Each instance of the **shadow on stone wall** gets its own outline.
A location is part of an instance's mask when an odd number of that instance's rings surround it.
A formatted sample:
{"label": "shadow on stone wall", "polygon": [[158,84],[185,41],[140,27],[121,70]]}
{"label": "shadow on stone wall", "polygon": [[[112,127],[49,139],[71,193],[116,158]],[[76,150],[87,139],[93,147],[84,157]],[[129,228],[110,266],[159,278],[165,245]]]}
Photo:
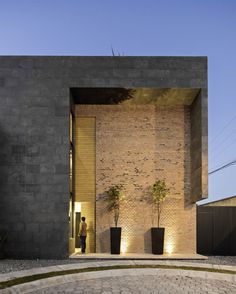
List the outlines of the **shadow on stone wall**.
{"label": "shadow on stone wall", "polygon": [[122,103],[122,102],[130,99],[133,98],[135,91],[134,89],[120,88],[71,88],[71,94],[73,98],[73,102],[76,104],[98,104],[109,105]]}
{"label": "shadow on stone wall", "polygon": [[150,229],[144,233],[144,253],[152,253],[151,244],[151,229]]}

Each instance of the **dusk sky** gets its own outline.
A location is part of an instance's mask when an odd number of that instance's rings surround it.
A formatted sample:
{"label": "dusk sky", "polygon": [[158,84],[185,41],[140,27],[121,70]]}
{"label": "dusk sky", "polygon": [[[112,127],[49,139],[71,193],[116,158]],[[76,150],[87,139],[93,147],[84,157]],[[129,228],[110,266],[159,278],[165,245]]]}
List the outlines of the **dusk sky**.
{"label": "dusk sky", "polygon": [[[234,87],[236,86],[236,0],[230,0],[100,0],[13,0],[0,0],[0,55],[111,55],[111,45],[116,54],[123,54],[127,56],[208,56],[209,142],[209,171],[236,159],[236,96]],[[209,176],[209,200],[213,200],[236,195],[236,164],[232,166]]]}

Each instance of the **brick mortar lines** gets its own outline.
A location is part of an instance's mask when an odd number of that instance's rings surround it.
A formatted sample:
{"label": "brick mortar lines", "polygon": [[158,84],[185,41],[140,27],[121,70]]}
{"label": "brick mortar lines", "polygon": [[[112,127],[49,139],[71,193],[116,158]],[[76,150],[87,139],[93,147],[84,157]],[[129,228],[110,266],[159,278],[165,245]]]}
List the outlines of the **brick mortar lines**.
{"label": "brick mortar lines", "polygon": [[161,225],[166,228],[165,251],[170,245],[176,253],[188,252],[194,254],[196,240],[195,205],[190,203],[190,116],[189,109],[185,107],[163,107],[157,108],[151,105],[133,106],[124,106],[78,105],[77,110],[77,116],[88,116],[96,117],[96,174],[97,181],[96,186],[97,204],[96,215],[97,225],[96,230],[97,252],[109,252],[109,229],[113,224],[113,218],[105,209],[104,202],[99,200],[99,195],[103,193],[109,186],[120,183],[124,184],[125,192],[128,202],[122,207],[119,225],[123,228],[122,235],[122,242],[126,244],[128,252],[151,252],[150,230],[152,226],[151,206],[143,199],[147,196],[148,187],[158,178],[165,178],[168,186],[172,189],[170,195],[165,202],[161,221]]}

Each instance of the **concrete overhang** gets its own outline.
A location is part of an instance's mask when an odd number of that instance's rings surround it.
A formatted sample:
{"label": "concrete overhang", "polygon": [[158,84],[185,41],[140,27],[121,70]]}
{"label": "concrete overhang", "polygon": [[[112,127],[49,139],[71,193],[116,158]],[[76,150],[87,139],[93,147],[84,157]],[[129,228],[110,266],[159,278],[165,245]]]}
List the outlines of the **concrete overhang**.
{"label": "concrete overhang", "polygon": [[72,88],[71,93],[75,103],[78,104],[115,104],[136,105],[140,105],[149,104],[159,106],[170,106],[191,105],[192,103],[199,93],[200,89],[196,88],[129,88],[131,89],[125,88]]}

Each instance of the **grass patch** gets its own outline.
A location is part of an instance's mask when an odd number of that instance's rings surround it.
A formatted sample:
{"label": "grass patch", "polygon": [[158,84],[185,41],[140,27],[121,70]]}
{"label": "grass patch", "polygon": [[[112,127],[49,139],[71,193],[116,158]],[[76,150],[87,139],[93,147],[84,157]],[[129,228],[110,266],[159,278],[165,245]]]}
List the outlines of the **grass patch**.
{"label": "grass patch", "polygon": [[17,285],[34,281],[47,278],[66,275],[80,273],[100,271],[119,269],[125,269],[148,268],[171,269],[187,270],[200,271],[213,272],[227,274],[236,274],[236,271],[229,270],[225,270],[210,268],[204,268],[188,266],[183,266],[161,265],[118,265],[116,266],[107,266],[95,267],[91,267],[80,269],[75,269],[59,271],[55,271],[47,273],[36,274],[31,276],[27,276],[18,278],[15,278],[11,280],[0,282],[0,289],[3,289]]}

